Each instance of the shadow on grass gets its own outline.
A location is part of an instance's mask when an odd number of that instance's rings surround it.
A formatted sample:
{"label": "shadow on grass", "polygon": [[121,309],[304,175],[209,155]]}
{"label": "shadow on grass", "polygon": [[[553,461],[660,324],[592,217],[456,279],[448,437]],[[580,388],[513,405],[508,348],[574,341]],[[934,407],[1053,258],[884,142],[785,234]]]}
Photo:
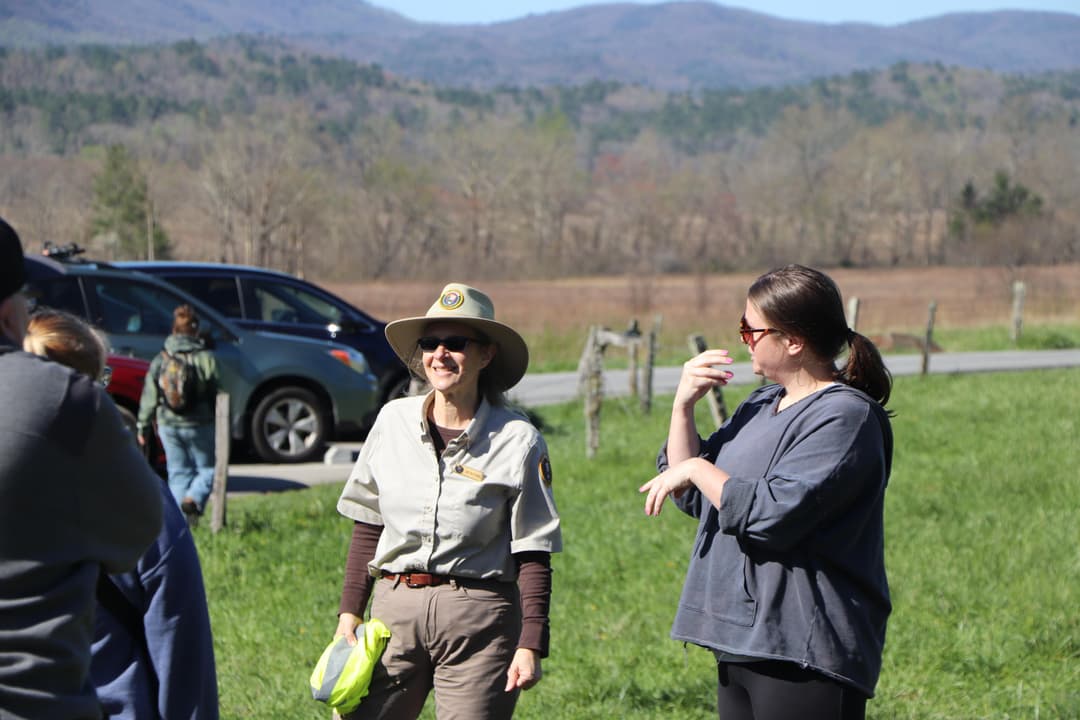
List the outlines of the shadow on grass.
{"label": "shadow on grass", "polygon": [[280,492],[306,489],[309,485],[291,480],[280,478],[237,475],[229,475],[227,486],[227,492],[244,492],[261,493]]}

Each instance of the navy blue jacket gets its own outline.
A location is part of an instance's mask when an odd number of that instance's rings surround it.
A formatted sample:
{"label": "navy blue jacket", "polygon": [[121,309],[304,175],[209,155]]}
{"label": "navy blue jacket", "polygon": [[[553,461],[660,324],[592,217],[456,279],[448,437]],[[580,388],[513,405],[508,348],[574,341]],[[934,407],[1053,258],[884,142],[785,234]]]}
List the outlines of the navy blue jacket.
{"label": "navy blue jacket", "polygon": [[214,720],[218,719],[218,699],[211,629],[198,555],[186,521],[164,482],[159,482],[164,518],[163,530],[132,572],[110,576],[110,580],[143,617],[145,640],[132,636],[129,626],[112,614],[108,607],[98,604],[90,676],[109,719],[143,720],[152,718]]}
{"label": "navy blue jacket", "polygon": [[[872,696],[880,671],[887,618],[891,609],[884,563],[883,500],[891,466],[893,440],[889,418],[881,405],[857,390],[838,383],[777,412],[782,389],[775,384],[755,390],[730,418],[701,448],[700,454],[731,475],[723,488],[720,508],[713,507],[695,487],[675,501],[681,509],[700,520],[672,637],[738,656],[790,661],[819,672]],[[663,449],[657,462],[661,471],[668,466]]]}

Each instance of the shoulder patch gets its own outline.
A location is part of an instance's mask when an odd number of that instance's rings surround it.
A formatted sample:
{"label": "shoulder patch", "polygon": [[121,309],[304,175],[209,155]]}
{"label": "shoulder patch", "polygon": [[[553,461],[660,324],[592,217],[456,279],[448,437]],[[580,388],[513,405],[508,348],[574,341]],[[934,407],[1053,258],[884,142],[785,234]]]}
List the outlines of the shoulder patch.
{"label": "shoulder patch", "polygon": [[541,459],[539,463],[538,470],[539,476],[544,485],[551,486],[553,481],[552,469],[548,455],[545,454]]}

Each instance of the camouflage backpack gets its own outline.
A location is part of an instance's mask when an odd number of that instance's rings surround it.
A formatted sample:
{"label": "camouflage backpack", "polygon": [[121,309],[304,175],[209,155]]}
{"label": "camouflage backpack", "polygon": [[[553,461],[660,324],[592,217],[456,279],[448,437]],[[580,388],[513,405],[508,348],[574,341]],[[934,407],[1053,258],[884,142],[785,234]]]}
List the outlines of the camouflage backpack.
{"label": "camouflage backpack", "polygon": [[162,393],[166,407],[176,413],[183,413],[191,409],[196,400],[198,388],[197,370],[191,361],[191,353],[183,352],[173,354],[163,350],[161,370],[158,379],[158,385]]}

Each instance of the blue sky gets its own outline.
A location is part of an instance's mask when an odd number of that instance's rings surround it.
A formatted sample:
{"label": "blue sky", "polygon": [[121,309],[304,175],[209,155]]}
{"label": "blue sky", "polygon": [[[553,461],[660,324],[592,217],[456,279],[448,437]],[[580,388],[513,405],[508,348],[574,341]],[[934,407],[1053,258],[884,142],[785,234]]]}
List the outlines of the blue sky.
{"label": "blue sky", "polygon": [[[747,9],[783,18],[833,23],[850,21],[889,25],[955,12],[975,12],[1007,9],[1053,11],[1080,14],[1080,0],[1001,0],[997,2],[974,0],[910,0],[906,2],[878,2],[863,0],[745,0],[719,3],[726,6]],[[448,23],[486,23],[519,18],[531,13],[538,14],[586,5],[603,4],[592,0],[367,0],[371,4],[393,10],[413,20]],[[638,4],[656,4],[656,0],[647,0]]]}

